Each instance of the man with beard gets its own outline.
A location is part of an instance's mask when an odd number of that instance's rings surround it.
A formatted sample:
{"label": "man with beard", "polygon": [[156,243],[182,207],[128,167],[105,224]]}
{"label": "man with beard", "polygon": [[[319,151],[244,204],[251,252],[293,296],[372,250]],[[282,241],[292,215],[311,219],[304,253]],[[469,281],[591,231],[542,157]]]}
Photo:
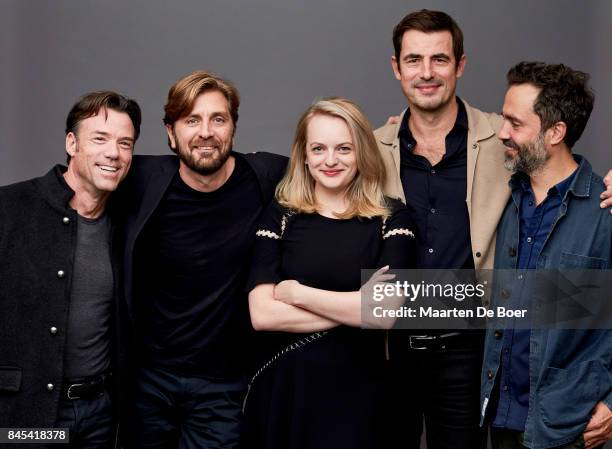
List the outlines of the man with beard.
{"label": "man with beard", "polygon": [[[416,227],[418,268],[427,269],[489,269],[493,267],[496,228],[510,194],[507,184],[510,175],[503,168],[504,148],[495,135],[502,125],[501,116],[482,112],[455,95],[457,81],[463,74],[466,63],[463,47],[463,33],[454,20],[444,12],[421,10],[409,14],[398,23],[393,32],[394,55],[390,58],[393,71],[410,106],[396,122],[390,122],[375,132],[387,169],[386,194],[403,200],[412,209]],[[389,402],[385,416],[387,447],[419,448],[424,418],[427,430],[428,448],[474,449],[486,447],[486,433],[479,428],[479,375],[481,370],[484,335],[479,331],[431,330],[397,331],[389,333]],[[612,171],[608,176],[608,187],[602,207],[612,205]]]}
{"label": "man with beard", "polygon": [[[498,135],[506,148],[504,166],[513,173],[509,183],[512,193],[498,227],[495,267],[503,269],[610,269],[612,265],[612,216],[598,206],[603,189],[602,178],[595,173],[586,159],[571,152],[584,130],[593,107],[594,95],[587,85],[588,75],[563,65],[523,62],[510,69],[507,76],[509,86],[503,106],[503,125]],[[584,330],[507,329],[488,331],[482,375],[482,421],[491,422],[493,448],[590,448],[604,444],[612,436],[612,331],[605,329]],[[508,292],[500,301],[510,301]]]}
{"label": "man with beard", "polygon": [[[134,146],[140,132],[141,110],[135,101],[113,91],[100,91],[86,94],[75,103],[66,119],[65,151],[68,155],[68,166],[57,165],[44,176],[0,188],[0,334],[0,428],[54,428],[69,429],[70,448],[110,448],[114,442],[115,426],[111,398],[111,372],[116,369],[114,357],[115,304],[118,292],[118,255],[114,230],[116,190],[130,168]],[[14,440],[9,442],[33,443],[37,447],[47,447],[43,440]]]}
{"label": "man with beard", "polygon": [[276,184],[284,172],[286,157],[262,153],[244,155],[231,150],[238,117],[239,98],[237,89],[229,82],[207,72],[195,72],[172,85],[165,108],[164,122],[170,147],[178,156],[144,156],[135,158],[132,175],[126,182],[125,277],[126,311],[134,330],[132,354],[137,357],[137,365],[128,430],[134,447],[147,448],[231,448],[236,446],[239,436],[242,400],[246,385],[244,374],[249,325],[246,295],[243,288],[258,215],[273,195]]}

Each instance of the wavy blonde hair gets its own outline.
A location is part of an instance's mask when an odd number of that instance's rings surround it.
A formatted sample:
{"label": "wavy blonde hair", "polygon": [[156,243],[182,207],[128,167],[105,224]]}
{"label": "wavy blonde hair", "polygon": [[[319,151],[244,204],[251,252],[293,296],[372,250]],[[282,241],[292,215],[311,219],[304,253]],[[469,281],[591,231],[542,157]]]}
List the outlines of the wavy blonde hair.
{"label": "wavy blonde hair", "polygon": [[297,126],[288,168],[286,173],[276,189],[276,198],[281,205],[298,212],[313,213],[318,210],[314,190],[315,182],[306,165],[307,128],[310,121],[315,115],[326,115],[342,119],[348,126],[353,142],[357,166],[357,173],[348,188],[346,194],[349,206],[344,212],[335,214],[338,218],[345,219],[356,217],[365,217],[370,218],[378,216],[387,217],[390,213],[386,203],[382,188],[386,175],[383,161],[376,144],[372,129],[365,115],[357,105],[350,100],[334,97],[318,100],[308,108],[301,117]]}

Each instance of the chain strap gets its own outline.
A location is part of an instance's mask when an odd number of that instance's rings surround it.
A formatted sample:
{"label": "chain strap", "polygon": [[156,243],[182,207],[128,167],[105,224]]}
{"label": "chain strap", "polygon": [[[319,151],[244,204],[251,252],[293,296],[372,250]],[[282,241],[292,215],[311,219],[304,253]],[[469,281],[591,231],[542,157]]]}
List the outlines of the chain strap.
{"label": "chain strap", "polygon": [[242,411],[244,413],[249,395],[253,384],[260,375],[279,359],[287,354],[304,347],[320,339],[326,335],[329,331],[319,331],[308,335],[296,341],[291,343],[279,351],[260,367],[252,377],[248,385],[246,394],[243,403]]}

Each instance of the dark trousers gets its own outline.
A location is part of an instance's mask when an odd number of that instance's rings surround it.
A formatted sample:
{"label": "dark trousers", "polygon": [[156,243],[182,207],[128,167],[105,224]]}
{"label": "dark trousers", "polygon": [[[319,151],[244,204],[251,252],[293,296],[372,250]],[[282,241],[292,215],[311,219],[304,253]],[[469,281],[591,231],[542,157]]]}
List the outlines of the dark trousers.
{"label": "dark trousers", "polygon": [[[523,432],[503,429],[494,429],[491,430],[492,449],[527,449],[523,444]],[[581,435],[578,439],[573,442],[567,444],[554,449],[585,449],[584,440]],[[596,449],[602,448],[604,446],[598,446]]]}
{"label": "dark trousers", "polygon": [[386,402],[386,406],[381,414],[383,418],[382,423],[383,447],[390,449],[419,449],[424,420],[428,449],[486,449],[486,430],[479,426],[479,410],[480,376],[482,364],[484,341],[484,334],[479,331],[467,336],[457,336],[455,341],[449,341],[445,349],[409,349],[408,331],[394,330],[400,335],[392,335],[391,358],[388,364]]}
{"label": "dark trousers", "polygon": [[149,368],[142,368],[136,381],[134,402],[128,432],[131,437],[131,448],[193,449],[214,449],[218,448],[229,449],[237,447],[242,419],[241,408],[246,386],[244,380],[230,381],[219,381],[196,377],[179,376],[164,370]]}
{"label": "dark trousers", "polygon": [[68,428],[70,444],[66,447],[72,449],[82,448],[87,449],[106,449],[113,448],[115,444],[115,437],[111,398],[107,390],[103,395],[95,398],[70,400],[66,398],[60,398],[56,428]]}

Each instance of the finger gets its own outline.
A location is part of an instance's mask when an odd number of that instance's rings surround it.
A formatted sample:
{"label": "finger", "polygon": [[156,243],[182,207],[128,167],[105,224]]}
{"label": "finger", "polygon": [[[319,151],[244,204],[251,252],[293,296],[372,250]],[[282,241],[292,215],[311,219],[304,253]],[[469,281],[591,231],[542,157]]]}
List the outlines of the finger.
{"label": "finger", "polygon": [[590,431],[591,432],[602,427],[603,423],[602,421],[595,421],[592,416],[585,429],[584,433],[586,434]]}
{"label": "finger", "polygon": [[603,436],[601,431],[599,430],[591,430],[583,433],[583,437],[585,441],[589,441],[598,440],[602,439]]}
{"label": "finger", "polygon": [[585,442],[585,449],[590,449],[596,447],[605,443],[606,441],[605,439],[601,438],[597,438],[595,439],[591,439],[587,441],[586,439]]}
{"label": "finger", "polygon": [[606,199],[600,203],[600,208],[604,209],[606,208],[610,208],[612,205],[612,197]]}
{"label": "finger", "polygon": [[597,436],[597,432],[590,430],[592,431],[587,431],[583,433],[583,437],[585,441],[591,440]]}
{"label": "finger", "polygon": [[376,277],[376,283],[384,282],[390,280],[397,278],[395,274],[388,273],[386,274],[382,274]]}
{"label": "finger", "polygon": [[374,275],[385,273],[385,272],[389,271],[390,267],[389,265],[386,265],[375,271]]}
{"label": "finger", "polygon": [[368,283],[376,283],[377,279],[381,276],[388,272],[389,268],[388,264],[387,266],[382,267],[377,270],[373,273],[368,281]]}

